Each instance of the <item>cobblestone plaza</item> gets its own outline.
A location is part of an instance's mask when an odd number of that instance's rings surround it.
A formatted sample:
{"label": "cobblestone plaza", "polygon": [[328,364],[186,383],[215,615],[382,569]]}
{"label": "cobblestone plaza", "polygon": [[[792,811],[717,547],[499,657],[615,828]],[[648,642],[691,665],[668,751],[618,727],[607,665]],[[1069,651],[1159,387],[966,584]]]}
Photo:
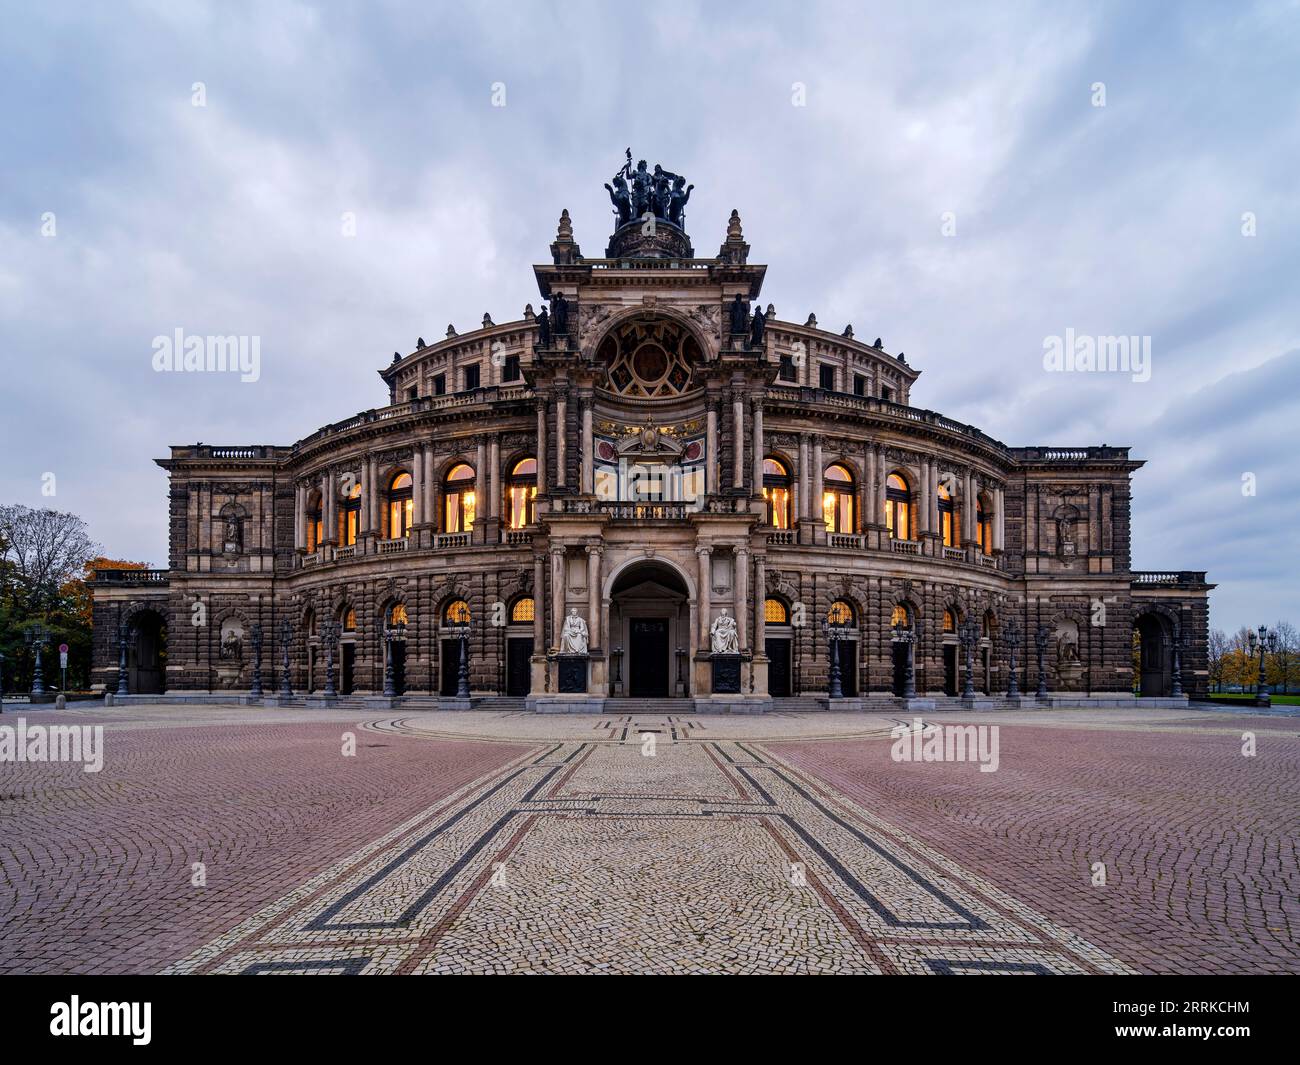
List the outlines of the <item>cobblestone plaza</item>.
{"label": "cobblestone plaza", "polygon": [[1152,708],[929,714],[919,728],[996,724],[1001,740],[995,773],[970,762],[898,762],[894,752],[919,722],[894,714],[665,715],[661,712],[544,716],[524,712],[406,713],[141,704],[60,712],[27,710],[28,724],[104,725],[102,772],[66,763],[0,763],[0,973],[344,973],[1275,973],[1300,971],[1296,812],[1300,804],[1300,718]]}

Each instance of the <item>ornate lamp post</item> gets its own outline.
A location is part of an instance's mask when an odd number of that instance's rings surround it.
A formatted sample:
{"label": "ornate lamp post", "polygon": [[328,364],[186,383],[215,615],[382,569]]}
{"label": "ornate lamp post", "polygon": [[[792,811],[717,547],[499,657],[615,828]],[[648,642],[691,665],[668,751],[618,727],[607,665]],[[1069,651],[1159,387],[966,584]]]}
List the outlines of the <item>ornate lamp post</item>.
{"label": "ornate lamp post", "polygon": [[917,630],[909,629],[901,620],[893,626],[894,641],[905,644],[906,650],[903,699],[916,699],[914,657],[914,645],[919,636],[920,621],[917,621]]}
{"label": "ornate lamp post", "polygon": [[1257,632],[1253,631],[1248,633],[1249,651],[1252,656],[1258,651],[1259,659],[1258,684],[1254,705],[1258,707],[1271,707],[1271,695],[1267,689],[1265,658],[1266,653],[1276,653],[1279,645],[1277,631],[1269,631],[1268,626],[1260,625]]}
{"label": "ornate lamp post", "polygon": [[3,671],[4,655],[0,652],[0,713],[3,713]]}
{"label": "ornate lamp post", "polygon": [[445,627],[445,631],[449,632],[458,643],[459,661],[458,665],[456,699],[466,699],[470,698],[469,675],[468,646],[470,627],[468,623],[457,623]]}
{"label": "ornate lamp post", "polygon": [[1182,660],[1181,656],[1184,645],[1184,637],[1181,631],[1175,631],[1172,642],[1172,679],[1171,696],[1176,697],[1183,697],[1182,676]]}
{"label": "ornate lamp post", "polygon": [[1020,643],[1020,634],[1013,618],[1004,630],[1003,639],[1009,650],[1009,677],[1007,691],[1008,698],[1014,698],[1019,696],[1016,652]]}
{"label": "ornate lamp post", "polygon": [[405,639],[405,623],[400,621],[391,626],[386,626],[383,633],[385,644],[385,666],[383,696],[392,698],[396,696],[394,671],[392,657],[392,645],[394,640]]}
{"label": "ornate lamp post", "polygon": [[293,693],[291,684],[290,667],[290,651],[294,628],[290,619],[286,618],[282,620],[280,632],[282,651],[282,664],[280,698],[291,698]]}
{"label": "ornate lamp post", "polygon": [[253,667],[250,697],[260,698],[263,696],[262,664],[263,634],[261,622],[252,624],[250,631],[250,640],[253,652]]}
{"label": "ornate lamp post", "polygon": [[842,677],[838,647],[846,627],[843,621],[827,618],[822,620],[822,629],[828,640],[829,660],[830,665],[828,691],[829,697],[833,699],[843,698]]}
{"label": "ornate lamp post", "polygon": [[39,624],[26,631],[25,641],[29,647],[33,648],[35,656],[31,696],[45,695],[41,655],[41,649],[48,638],[48,632]]}
{"label": "ornate lamp post", "polygon": [[128,635],[126,630],[122,628],[119,621],[119,655],[118,678],[116,696],[125,696],[129,694],[128,675]]}
{"label": "ornate lamp post", "polygon": [[1050,636],[1049,628],[1040,622],[1035,633],[1035,642],[1037,657],[1037,671],[1038,675],[1036,697],[1045,698],[1048,694],[1045,664],[1045,654]]}
{"label": "ornate lamp post", "polygon": [[968,616],[960,627],[959,642],[963,650],[965,671],[962,694],[962,699],[973,699],[975,695],[973,683],[973,648],[979,638],[978,629],[973,617]]}
{"label": "ornate lamp post", "polygon": [[334,620],[327,620],[321,624],[321,641],[326,654],[326,665],[325,684],[323,696],[327,698],[337,697],[337,693],[335,679],[334,656],[340,633],[340,623]]}

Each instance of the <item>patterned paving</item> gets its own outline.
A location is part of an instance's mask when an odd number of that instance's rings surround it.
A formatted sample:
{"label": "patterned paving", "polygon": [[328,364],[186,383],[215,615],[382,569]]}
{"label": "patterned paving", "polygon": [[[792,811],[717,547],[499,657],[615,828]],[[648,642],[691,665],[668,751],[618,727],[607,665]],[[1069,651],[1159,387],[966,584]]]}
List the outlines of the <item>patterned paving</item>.
{"label": "patterned paving", "polygon": [[[1126,973],[1123,963],[794,769],[759,742],[705,738],[711,725],[696,719],[655,717],[584,722],[593,739],[548,743],[432,806],[329,868],[168,970],[174,972],[260,973],[665,972],[1021,973]],[[373,722],[373,731],[415,733],[438,726],[428,718]],[[644,753],[646,736],[654,737],[654,755]]]}

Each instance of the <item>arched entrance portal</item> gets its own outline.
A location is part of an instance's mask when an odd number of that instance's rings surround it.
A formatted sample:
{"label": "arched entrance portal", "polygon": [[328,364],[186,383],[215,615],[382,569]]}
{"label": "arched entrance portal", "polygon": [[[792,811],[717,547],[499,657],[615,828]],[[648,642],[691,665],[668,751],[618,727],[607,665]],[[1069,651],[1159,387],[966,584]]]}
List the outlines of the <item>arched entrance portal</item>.
{"label": "arched entrance portal", "polygon": [[610,695],[640,698],[686,696],[689,692],[688,661],[690,650],[690,603],[688,588],[675,569],[663,562],[647,561],[630,566],[618,574],[611,588],[609,628],[612,655]]}
{"label": "arched entrance portal", "polygon": [[1145,697],[1165,697],[1172,694],[1172,646],[1173,626],[1169,619],[1157,613],[1144,613],[1134,620],[1134,665],[1138,694]]}
{"label": "arched entrance portal", "polygon": [[127,649],[128,689],[132,694],[161,694],[165,691],[166,671],[166,623],[164,618],[154,610],[146,609],[137,612],[130,619]]}

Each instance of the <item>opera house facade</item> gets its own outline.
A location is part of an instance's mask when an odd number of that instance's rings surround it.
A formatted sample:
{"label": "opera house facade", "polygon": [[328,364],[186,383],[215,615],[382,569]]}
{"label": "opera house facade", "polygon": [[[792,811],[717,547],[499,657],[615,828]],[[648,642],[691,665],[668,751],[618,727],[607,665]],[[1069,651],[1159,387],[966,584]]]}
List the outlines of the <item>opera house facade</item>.
{"label": "opera house facade", "polygon": [[94,583],[95,684],[112,693],[217,693],[282,701],[364,697],[413,705],[617,712],[619,699],[681,700],[681,709],[751,711],[927,701],[1118,703],[1137,697],[1175,699],[1206,691],[1207,585],[1203,571],[1135,572],[1129,567],[1132,479],[1142,463],[1121,446],[1008,446],[980,430],[911,403],[920,371],[876,341],[779,317],[761,298],[766,267],[754,264],[735,211],[715,256],[697,257],[686,232],[683,180],[626,165],[610,187],[615,229],[602,256],[584,257],[565,211],[547,263],[533,267],[541,301],[520,318],[425,342],[380,368],[383,403],[288,444],[176,445],[166,459],[170,545],[167,569],[100,571]]}

